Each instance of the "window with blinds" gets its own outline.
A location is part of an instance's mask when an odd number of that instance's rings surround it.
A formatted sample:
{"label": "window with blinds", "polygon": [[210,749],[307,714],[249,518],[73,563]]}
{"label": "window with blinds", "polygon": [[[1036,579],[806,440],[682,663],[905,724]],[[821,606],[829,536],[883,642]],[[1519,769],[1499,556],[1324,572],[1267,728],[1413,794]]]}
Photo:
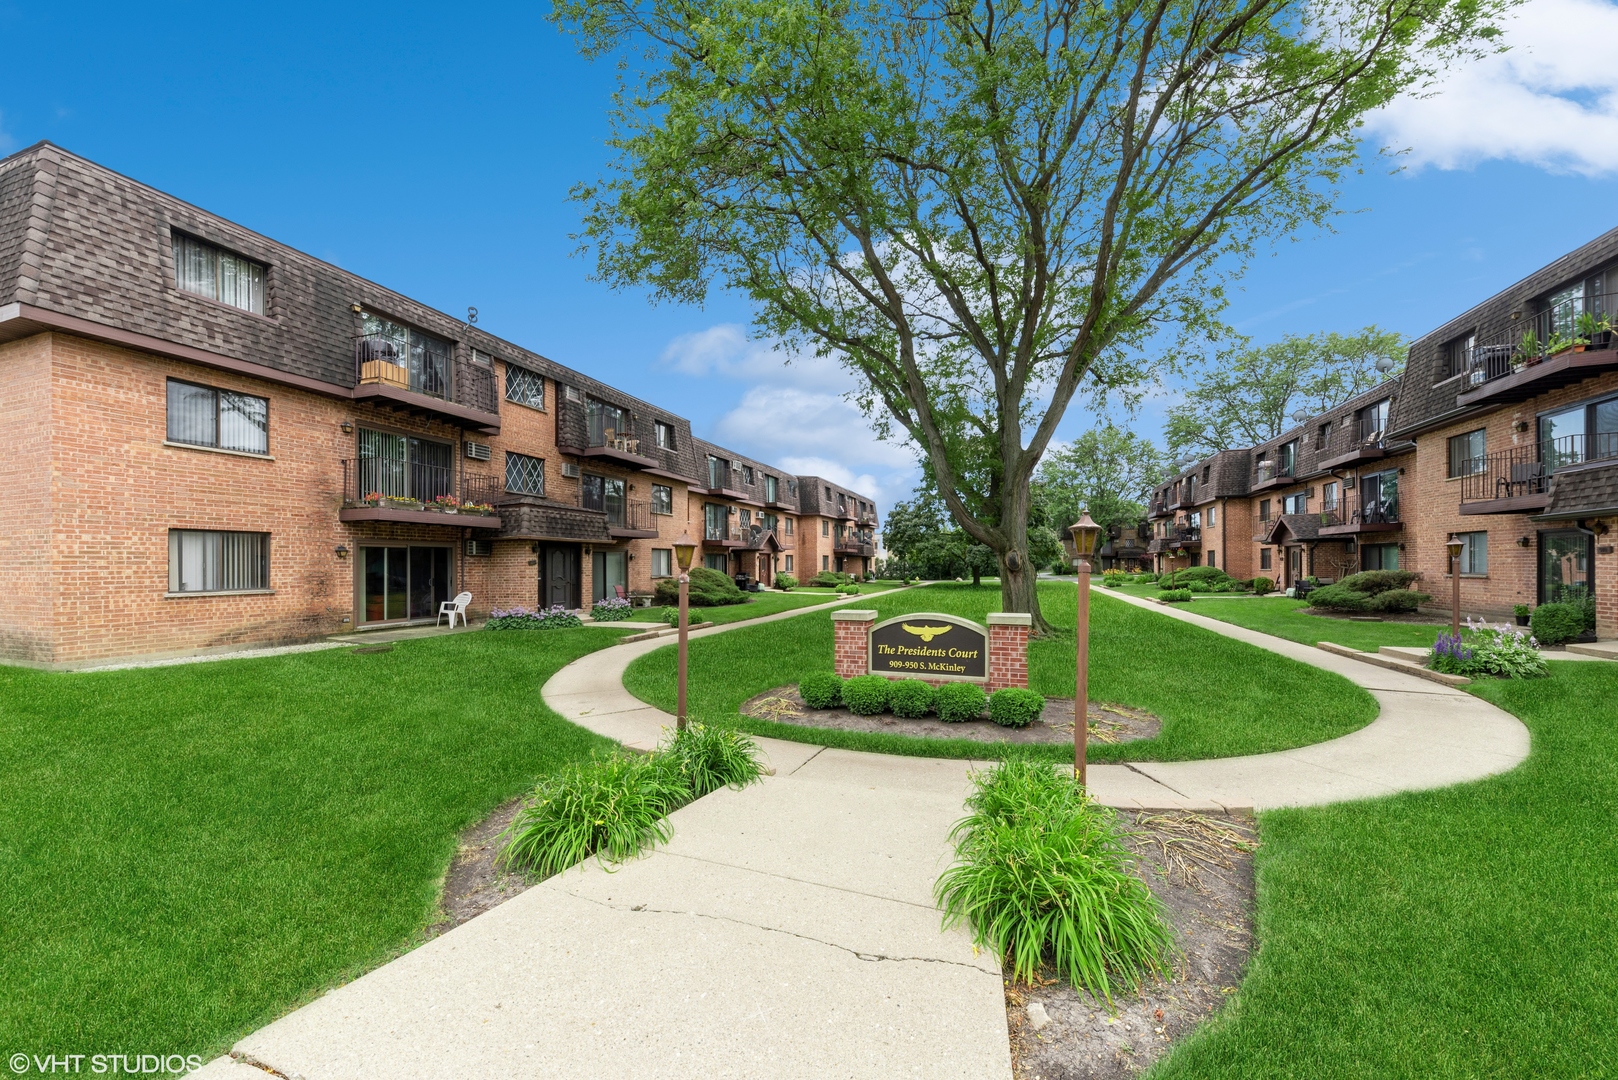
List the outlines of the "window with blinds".
{"label": "window with blinds", "polygon": [[269,533],[173,529],[169,531],[169,593],[195,593],[264,590],[269,589]]}
{"label": "window with blinds", "polygon": [[266,398],[217,389],[170,379],[167,384],[167,439],[172,442],[258,454],[268,454],[268,402]]}
{"label": "window with blinds", "polygon": [[176,232],[172,238],[177,288],[257,314],[264,315],[266,270],[263,265],[200,240]]}

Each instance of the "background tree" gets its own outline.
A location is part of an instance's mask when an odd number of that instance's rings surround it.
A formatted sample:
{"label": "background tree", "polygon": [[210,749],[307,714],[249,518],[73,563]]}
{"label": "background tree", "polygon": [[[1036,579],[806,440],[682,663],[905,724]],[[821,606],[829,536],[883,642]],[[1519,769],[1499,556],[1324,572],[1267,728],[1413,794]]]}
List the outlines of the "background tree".
{"label": "background tree", "polygon": [[1004,609],[1030,612],[1043,633],[1028,545],[1031,476],[1074,396],[1136,393],[1149,374],[1139,349],[1164,327],[1195,341],[1218,337],[1222,274],[1237,272],[1259,243],[1329,219],[1339,175],[1355,161],[1360,118],[1492,39],[1491,18],[1514,0],[987,0],[952,4],[902,0],[556,0],[553,17],[576,32],[587,55],[623,51],[614,118],[614,175],[577,191],[600,278],[678,301],[702,302],[712,280],[750,296],[763,334],[837,357],[863,377],[861,401],[881,430],[915,441],[955,522],[999,557]]}
{"label": "background tree", "polygon": [[982,576],[993,573],[996,566],[995,554],[952,523],[937,493],[925,483],[913,493],[912,499],[895,503],[889,511],[883,533],[883,543],[890,556],[889,574],[939,580],[970,576],[974,585],[980,584]]}
{"label": "background tree", "polygon": [[[1324,412],[1370,388],[1403,368],[1409,343],[1399,334],[1370,325],[1354,335],[1324,334],[1286,337],[1262,348],[1247,347],[1203,363],[1202,372],[1185,393],[1183,402],[1166,410],[1165,433],[1172,454],[1187,452],[1200,456],[1222,449],[1255,445],[1280,435],[1292,422],[1290,417],[1299,407],[1313,413]],[[1387,373],[1376,370],[1378,360],[1391,363]]]}
{"label": "background tree", "polygon": [[1154,444],[1108,422],[1047,453],[1032,482],[1034,503],[1042,520],[1059,534],[1085,510],[1104,528],[1137,524],[1145,519],[1149,490],[1169,471],[1167,458]]}

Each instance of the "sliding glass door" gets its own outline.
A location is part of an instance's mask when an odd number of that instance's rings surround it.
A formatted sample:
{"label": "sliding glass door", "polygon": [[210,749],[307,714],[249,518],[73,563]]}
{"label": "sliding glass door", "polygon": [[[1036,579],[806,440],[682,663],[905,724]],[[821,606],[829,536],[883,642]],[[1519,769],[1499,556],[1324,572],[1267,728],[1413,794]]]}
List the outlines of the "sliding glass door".
{"label": "sliding glass door", "polygon": [[390,547],[367,546],[360,549],[362,573],[362,622],[371,623],[435,617],[439,606],[450,598],[450,551],[447,547],[407,546]]}
{"label": "sliding glass door", "polygon": [[387,432],[361,429],[358,434],[358,488],[362,497],[374,493],[389,497],[414,499],[426,502],[451,492],[452,452],[449,444]]}

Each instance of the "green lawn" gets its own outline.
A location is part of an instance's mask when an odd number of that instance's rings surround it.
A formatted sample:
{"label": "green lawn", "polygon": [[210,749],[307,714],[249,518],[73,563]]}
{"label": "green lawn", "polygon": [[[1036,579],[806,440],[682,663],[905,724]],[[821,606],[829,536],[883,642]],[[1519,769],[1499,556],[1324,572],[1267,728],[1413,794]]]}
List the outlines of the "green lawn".
{"label": "green lawn", "polygon": [[1312,645],[1325,641],[1373,653],[1382,645],[1431,647],[1443,626],[1393,622],[1361,622],[1308,614],[1308,602],[1277,597],[1237,599],[1196,599],[1189,607],[1195,614],[1217,619],[1294,641]]}
{"label": "green lawn", "polygon": [[[1098,594],[1093,604],[1090,688],[1092,699],[1142,707],[1165,719],[1159,737],[1123,745],[1090,745],[1090,760],[1183,760],[1264,752],[1320,742],[1362,727],[1377,714],[1374,699],[1346,680],[1149,611],[1144,611]],[[692,642],[689,711],[700,719],[734,721],[740,704],[757,693],[831,667],[832,633],[829,612],[818,612]],[[1074,692],[1074,585],[1069,581],[1040,583],[1041,605],[1057,634],[1030,644],[1031,687],[1053,697]],[[743,718],[741,726],[757,734],[884,752],[946,757],[996,756],[1004,745],[813,729]],[[951,583],[849,601],[848,606],[872,607],[885,617],[912,611],[939,611],[979,619],[1000,607],[999,585],[972,586]],[[636,660],[627,672],[624,685],[645,701],[673,710],[675,650],[668,646]],[[1071,752],[1066,747],[1049,745],[1028,751],[1057,761]]]}
{"label": "green lawn", "polygon": [[1533,751],[1525,765],[1498,778],[1450,789],[1317,809],[1262,814],[1258,870],[1257,952],[1239,993],[1222,1015],[1162,1062],[1152,1079],[1343,1078],[1597,1077],[1618,1072],[1618,925],[1612,914],[1618,890],[1618,738],[1618,664],[1552,662],[1550,680],[1480,681],[1467,688],[1518,715],[1532,731]]}
{"label": "green lawn", "polygon": [[41,1054],[144,1051],[209,1055],[324,988],[377,964],[417,939],[432,915],[458,832],[556,766],[612,744],[560,719],[540,702],[539,686],[564,663],[614,642],[618,629],[476,633],[400,642],[389,653],[359,655],[348,649],[110,673],[56,674],[0,667],[0,1007],[0,1049]]}
{"label": "green lawn", "polygon": [[690,616],[693,623],[708,621],[722,624],[752,619],[784,611],[826,603],[835,599],[835,592],[807,593],[800,591],[786,593],[770,592],[755,594],[751,603],[716,607],[692,607]]}

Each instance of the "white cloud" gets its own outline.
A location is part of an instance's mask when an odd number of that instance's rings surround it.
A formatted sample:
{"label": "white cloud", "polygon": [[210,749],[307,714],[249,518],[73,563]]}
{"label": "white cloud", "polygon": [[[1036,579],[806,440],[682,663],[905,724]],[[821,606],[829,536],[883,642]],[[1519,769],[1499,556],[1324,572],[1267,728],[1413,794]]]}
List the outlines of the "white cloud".
{"label": "white cloud", "polygon": [[830,359],[781,351],[770,343],[750,340],[741,326],[722,324],[675,338],[663,351],[663,363],[688,376],[724,380],[745,385],[738,403],[714,423],[712,440],[797,475],[816,475],[872,496],[883,510],[910,494],[920,476],[915,453],[899,443],[878,439],[869,422],[848,397],[858,386],[857,377]]}
{"label": "white cloud", "polygon": [[1600,0],[1532,0],[1514,11],[1504,25],[1504,40],[1509,50],[1450,72],[1434,96],[1400,99],[1368,120],[1369,131],[1394,149],[1410,148],[1405,160],[1417,167],[1468,168],[1489,159],[1513,160],[1552,170],[1595,176],[1618,172],[1618,65],[1612,64],[1602,43],[1618,39],[1618,5]]}

